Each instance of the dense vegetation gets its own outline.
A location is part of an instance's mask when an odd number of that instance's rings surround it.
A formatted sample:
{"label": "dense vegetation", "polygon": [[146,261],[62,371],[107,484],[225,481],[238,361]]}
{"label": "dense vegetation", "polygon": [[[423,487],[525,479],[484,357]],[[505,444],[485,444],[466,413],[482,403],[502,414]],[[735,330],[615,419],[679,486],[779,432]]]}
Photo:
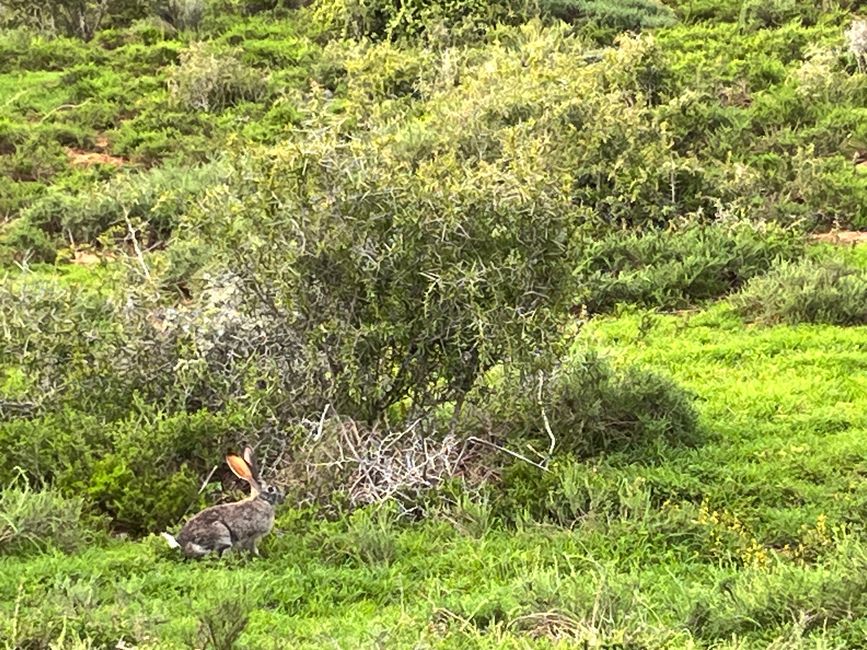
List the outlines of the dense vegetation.
{"label": "dense vegetation", "polygon": [[[0,636],[9,648],[186,647],[631,647],[855,647],[864,639],[864,467],[867,262],[863,249],[814,244],[817,232],[867,229],[867,26],[858,0],[816,3],[799,0],[404,0],[134,0],[0,1],[0,448]],[[200,506],[236,498],[241,490],[218,464],[224,451],[254,443],[269,476],[290,494],[261,558],[182,563],[154,534],[176,526]]]}

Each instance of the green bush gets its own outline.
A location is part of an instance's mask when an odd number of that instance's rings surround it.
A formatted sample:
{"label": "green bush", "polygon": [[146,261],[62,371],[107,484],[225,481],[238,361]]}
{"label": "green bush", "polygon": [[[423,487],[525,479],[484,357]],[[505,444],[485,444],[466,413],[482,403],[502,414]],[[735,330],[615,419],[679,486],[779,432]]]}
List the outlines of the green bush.
{"label": "green bush", "polygon": [[345,530],[329,535],[323,546],[324,553],[349,559],[361,565],[390,564],[395,558],[397,552],[396,541],[398,525],[398,514],[394,502],[387,502],[358,509],[349,515]]}
{"label": "green bush", "polygon": [[134,390],[147,382],[134,365],[121,376],[109,369],[112,363],[124,364],[131,360],[124,358],[125,341],[116,305],[101,292],[105,289],[80,283],[61,286],[48,282],[11,280],[0,284],[0,342],[0,367],[20,370],[27,379],[27,388],[20,398],[33,402],[35,413],[62,411],[64,407],[73,405],[86,413],[90,406],[104,417],[115,417],[129,408]]}
{"label": "green bush", "polygon": [[67,152],[59,142],[32,135],[26,141],[16,146],[15,151],[7,156],[0,157],[0,172],[13,182],[33,182],[46,183],[54,180],[56,176],[67,168],[68,162]]}
{"label": "green bush", "polygon": [[586,351],[551,372],[522,377],[507,377],[500,387],[494,388],[495,396],[488,407],[468,412],[469,422],[476,421],[496,435],[503,435],[521,445],[529,443],[537,450],[553,448],[553,453],[587,457],[613,451],[624,451],[637,454],[660,443],[693,445],[699,441],[697,414],[689,394],[665,377],[638,367],[616,370],[594,352]]}
{"label": "green bush", "polygon": [[676,21],[675,13],[662,3],[654,0],[543,0],[540,4],[542,13],[572,24],[583,25],[583,31],[593,35],[599,40],[609,40],[618,33],[665,27],[673,25]]}
{"label": "green bush", "polygon": [[867,175],[853,165],[851,160],[839,154],[824,157],[816,156],[812,146],[807,149],[798,151],[793,157],[794,173],[790,183],[781,194],[780,211],[787,211],[789,215],[800,215],[810,228],[825,229],[832,227],[849,227],[859,229],[867,226]]}
{"label": "green bush", "polygon": [[[5,418],[0,423],[0,439],[6,451],[8,461],[0,472],[0,483],[5,485],[15,482],[19,467],[34,486],[43,485],[52,486],[80,479],[89,474],[95,459],[108,452],[110,448],[102,425],[97,417],[77,412],[70,408],[60,408],[58,412],[37,416]],[[86,496],[80,493],[76,496]]]}
{"label": "green bush", "polygon": [[161,103],[121,123],[111,134],[114,150],[117,154],[130,157],[133,162],[148,167],[154,167],[159,165],[174,166],[185,163],[204,163],[209,159],[215,145],[215,140],[219,142],[223,133],[210,119],[208,114],[199,112],[193,113]]}
{"label": "green bush", "polygon": [[450,0],[446,2],[435,2],[431,0],[415,0],[399,3],[392,0],[378,0],[372,3],[363,3],[356,0],[328,0],[315,5],[316,16],[326,29],[345,38],[399,41],[422,39],[435,43],[458,43],[478,39],[489,29],[500,24],[519,24],[540,16],[585,26],[585,31],[607,41],[620,32],[669,26],[675,22],[674,12],[655,0],[630,0],[623,2],[608,0],[501,0],[494,2],[482,2],[478,0]]}
{"label": "green bush", "polygon": [[[8,465],[0,473],[0,481],[7,484],[16,479],[19,468],[34,485],[45,485],[73,499],[90,512],[109,517],[112,529],[137,534],[155,532],[177,524],[183,515],[205,505],[212,492],[199,496],[202,481],[220,461],[226,449],[239,447],[245,441],[237,440],[236,429],[254,425],[242,416],[202,412],[168,415],[145,409],[109,424],[67,408],[62,412],[29,419],[0,420],[0,441],[8,452]],[[225,468],[218,468],[217,478],[225,472]]]}
{"label": "green bush", "polygon": [[762,29],[779,27],[787,22],[798,19],[805,23],[815,22],[821,8],[815,3],[806,3],[801,0],[746,0],[742,6],[739,19],[742,25],[750,29]]}
{"label": "green bush", "polygon": [[[823,562],[810,566],[810,571],[804,571],[804,566],[794,563],[779,563],[769,571],[745,572],[737,577],[727,578],[720,588],[709,593],[693,605],[687,624],[700,639],[715,639],[746,635],[753,631],[765,630],[790,620],[793,613],[810,609],[813,614],[806,625],[808,630],[836,629],[841,622],[849,620],[853,608],[864,607],[864,595],[867,584],[862,569],[867,568],[863,547],[850,540],[835,541],[838,545]],[[841,635],[844,645],[856,645],[863,630],[859,628],[849,631],[844,628]]]}
{"label": "green bush", "polygon": [[685,22],[694,23],[703,21],[726,22],[734,22],[739,19],[743,0],[666,0],[666,5],[672,8],[676,15]]}
{"label": "green bush", "polygon": [[578,285],[577,303],[591,313],[608,312],[621,303],[666,309],[685,308],[702,301],[722,296],[741,287],[747,280],[766,271],[779,259],[793,259],[804,252],[803,238],[797,231],[772,225],[755,225],[744,221],[727,224],[690,224],[685,227],[641,233],[633,231],[617,232],[589,242],[576,273]]}
{"label": "green bush", "polygon": [[[19,397],[34,403],[33,411],[38,414],[62,412],[66,407],[97,414],[105,421],[123,419],[142,402],[161,403],[168,412],[193,412],[205,408],[216,411],[256,395],[257,372],[268,367],[267,350],[259,351],[269,323],[241,317],[225,288],[202,286],[197,302],[186,308],[166,308],[148,285],[140,294],[133,288],[118,292],[115,278],[108,274],[92,286],[78,281],[65,286],[47,282],[27,281],[0,284],[0,366],[16,369],[28,378],[26,390]],[[141,267],[131,270],[134,276],[126,282],[141,282]],[[263,357],[250,358],[258,351]]]}
{"label": "green bush", "polygon": [[250,621],[250,615],[256,608],[255,599],[250,596],[247,583],[241,578],[234,578],[233,587],[225,592],[211,594],[209,598],[203,605],[199,605],[195,613],[198,621],[198,629],[195,635],[190,634],[187,640],[189,646],[218,650],[230,650],[239,647],[238,641]]}
{"label": "green bush", "polygon": [[164,87],[163,73],[161,69],[158,75],[154,75],[155,69],[180,63],[180,54],[186,49],[184,43],[176,40],[162,40],[153,44],[139,43],[132,37],[133,42],[118,49],[115,53],[116,59],[114,66],[139,78],[130,79],[127,84],[133,87],[136,83],[147,84],[143,86],[149,90]]}
{"label": "green bush", "polygon": [[[279,147],[256,156],[239,156],[230,183],[201,202],[188,227],[213,247],[214,261],[228,269],[240,269],[245,306],[276,315],[274,341],[301,341],[303,353],[291,346],[271,361],[292,364],[310,387],[307,406],[315,411],[329,401],[340,414],[373,422],[404,399],[417,408],[461,397],[491,365],[534,356],[554,342],[570,291],[575,219],[556,179],[531,171],[542,152],[517,152],[508,168],[487,167],[473,171],[449,161],[425,166],[415,174],[405,173],[399,153],[370,147],[364,139],[345,145],[332,133],[303,147]],[[286,389],[301,378],[287,373],[281,380]],[[533,184],[522,181],[525,172],[534,178]]]}
{"label": "green bush", "polygon": [[[342,68],[345,76],[334,85],[347,88],[338,126],[348,134],[360,129],[371,131],[372,146],[393,152],[409,170],[419,166],[435,168],[447,161],[481,170],[489,166],[506,170],[515,151],[537,151],[536,163],[528,164],[527,171],[563,185],[575,210],[595,214],[607,222],[635,226],[666,222],[675,214],[712,208],[711,188],[688,186],[682,191],[671,192],[672,180],[702,172],[700,165],[691,155],[672,156],[673,137],[655,107],[667,101],[672,91],[670,70],[665,55],[651,37],[621,38],[619,47],[604,51],[599,62],[576,65],[586,55],[586,43],[563,24],[551,29],[537,22],[498,31],[500,45],[455,60],[449,55],[423,50],[418,60],[390,44],[365,44],[345,49]],[[423,100],[424,112],[410,101],[415,98]],[[314,123],[332,126],[336,120],[323,119]],[[364,110],[373,100],[378,110]],[[377,58],[382,58],[388,65],[376,66]]]}
{"label": "green bush", "polygon": [[125,30],[126,38],[125,42],[130,43],[139,43],[145,46],[154,46],[176,35],[176,30],[157,17],[152,17],[136,20]]}
{"label": "green bush", "polygon": [[[254,441],[271,404],[267,394],[257,394],[256,382],[262,378],[260,360],[251,353],[257,343],[252,333],[232,321],[231,305],[223,305],[223,293],[187,312],[170,318],[153,303],[138,302],[133,294],[116,303],[109,283],[92,287],[77,281],[64,286],[27,280],[6,283],[0,292],[0,367],[12,372],[0,400],[0,442],[7,461],[0,470],[0,484],[11,481],[18,466],[35,482],[57,487],[67,494],[81,496],[89,508],[111,517],[113,528],[139,533],[175,523],[187,509],[200,505],[199,483],[227,449]],[[239,439],[238,431],[244,431],[246,440]],[[149,404],[161,404],[161,411]]]}
{"label": "green bush", "polygon": [[21,263],[40,262],[54,262],[57,256],[57,252],[55,244],[46,232],[30,223],[20,219],[13,222],[0,232],[0,264],[7,264],[13,261]]}
{"label": "green bush", "polygon": [[51,487],[35,491],[24,480],[18,479],[0,488],[0,555],[44,551],[54,548],[68,553],[87,546],[94,538],[98,521],[87,514],[83,496],[66,496]]}
{"label": "green bush", "polygon": [[453,42],[462,42],[479,37],[490,27],[500,22],[521,22],[531,16],[533,3],[528,0],[496,0],[492,3],[481,0],[449,0],[445,2],[430,0],[410,0],[406,2],[396,2],[392,0],[375,0],[371,2],[360,2],[356,0],[323,0],[313,5],[316,19],[328,31],[346,38],[401,41],[423,37],[435,42],[444,39]]}
{"label": "green bush", "polygon": [[171,233],[178,219],[207,188],[219,183],[224,176],[218,164],[196,166],[175,166],[157,167],[145,172],[135,172],[120,174],[106,182],[91,184],[72,192],[62,187],[53,188],[24,210],[17,226],[0,240],[10,248],[16,245],[13,239],[17,231],[25,234],[40,231],[61,241],[95,242],[103,235],[123,240],[134,230],[141,246],[150,247],[165,241]]}
{"label": "green bush", "polygon": [[732,300],[734,307],[744,318],[766,324],[824,323],[842,325],[867,325],[867,271],[850,267],[832,260],[807,259],[798,262],[782,263],[766,275],[754,278]]}
{"label": "green bush", "polygon": [[223,450],[239,447],[242,441],[236,441],[231,427],[240,424],[239,419],[202,412],[169,416],[159,413],[142,413],[128,419],[116,422],[106,428],[106,437],[112,451],[92,461],[87,471],[79,471],[60,478],[58,484],[86,498],[89,505],[111,518],[113,528],[138,534],[158,531],[177,524],[184,515],[206,505],[199,492],[202,481],[213,466],[221,463]]}
{"label": "green bush", "polygon": [[634,519],[640,519],[645,526],[650,511],[654,510],[651,495],[651,486],[639,476],[631,478],[628,473],[601,462],[581,461],[569,456],[561,456],[553,459],[544,473],[526,463],[514,462],[502,471],[499,481],[491,487],[498,494],[495,503],[497,517],[503,522],[517,524],[528,520],[572,527],[581,522],[588,524]]}
{"label": "green bush", "polygon": [[264,100],[268,93],[268,84],[262,73],[246,66],[240,59],[240,53],[235,50],[224,50],[205,43],[194,43],[181,53],[180,64],[172,69],[169,74],[169,89],[174,102],[184,109],[194,111],[217,112],[245,101],[258,102]]}
{"label": "green bush", "polygon": [[7,155],[14,153],[18,146],[22,144],[26,141],[27,133],[27,129],[21,124],[7,118],[0,118],[0,155]]}

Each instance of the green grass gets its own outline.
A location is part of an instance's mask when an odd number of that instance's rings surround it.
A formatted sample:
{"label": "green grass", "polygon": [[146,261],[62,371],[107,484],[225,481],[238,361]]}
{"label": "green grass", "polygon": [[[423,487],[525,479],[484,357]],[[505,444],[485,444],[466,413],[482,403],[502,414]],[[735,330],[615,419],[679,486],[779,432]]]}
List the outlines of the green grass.
{"label": "green grass", "polygon": [[[112,537],[81,514],[90,496],[4,485],[0,509],[0,649],[137,647],[144,648],[865,648],[867,608],[867,327],[746,325],[727,303],[668,315],[630,309],[589,323],[574,347],[600,349],[617,365],[644,365],[693,392],[700,414],[701,444],[690,447],[661,442],[580,462],[559,456],[544,479],[534,467],[507,468],[502,483],[460,497],[438,496],[428,518],[413,522],[399,519],[387,508],[362,510],[332,522],[315,511],[285,506],[261,557],[184,562],[155,535],[137,540]],[[175,107],[167,81],[193,34],[159,37],[130,27],[86,43],[0,30],[0,178],[0,235],[45,194],[100,198],[117,171],[170,172],[251,144],[304,143],[304,133],[345,118],[346,132],[416,117],[423,137],[431,120],[459,113],[463,93],[479,92],[480,107],[504,102],[496,84],[484,89],[482,64],[522,45],[517,31],[502,30],[503,44],[482,42],[446,52],[426,51],[419,43],[366,47],[320,34],[308,10],[278,16],[227,16],[197,37],[235,48],[241,61],[269,79],[265,100],[235,104],[213,113]],[[660,103],[651,113],[672,139],[663,159],[683,159],[682,176],[671,175],[671,195],[715,196],[737,216],[865,226],[866,177],[850,163],[867,139],[867,79],[841,49],[851,15],[846,8],[823,11],[821,19],[766,29],[738,23],[741,1],[672,0],[684,22],[654,32],[660,53],[623,68],[659,80]],[[32,264],[26,273],[10,263],[0,280],[17,289],[48,284],[106,294],[116,284],[115,265]],[[8,453],[28,454],[41,437],[72,447],[89,432],[57,416],[43,432],[36,420],[15,422],[34,434]],[[35,379],[13,360],[0,370],[0,407],[31,395]],[[184,437],[233,425],[221,416],[181,415],[164,426]],[[849,265],[867,269],[867,247],[812,246],[809,255],[834,257]],[[123,166],[74,167],[66,149],[104,150],[123,159]],[[648,157],[623,161],[643,173],[623,179],[641,188]],[[529,94],[515,105],[516,135],[523,126],[523,103],[545,105]],[[63,258],[68,237],[66,231],[52,233]],[[98,423],[103,413],[89,413],[70,422]],[[457,109],[437,107],[441,97],[456,99]],[[831,54],[808,61],[814,47]],[[451,133],[445,122],[430,141]],[[560,50],[540,44],[540,57]],[[643,209],[658,206],[654,191]],[[197,487],[194,469],[185,476]]]}
{"label": "green grass", "polygon": [[[252,140],[275,141],[298,119],[286,98],[272,115],[272,101],[232,107],[215,116],[172,110],[166,80],[191,38],[183,34],[145,44],[132,28],[121,32],[122,44],[108,45],[97,39],[88,43],[67,39],[35,38],[22,31],[0,30],[0,59],[9,58],[8,65],[0,65],[0,174],[12,179],[0,188],[0,223],[16,218],[52,185],[70,192],[89,186],[95,178],[104,179],[124,170],[154,166],[170,160],[181,160],[189,164],[207,159],[223,148],[226,138],[234,132]],[[307,86],[322,49],[308,37],[296,33],[296,19],[269,21],[254,17],[238,19],[219,41],[238,45],[245,60],[263,75],[270,75],[275,96],[290,95]],[[65,147],[112,154],[123,160],[123,165],[100,165],[86,169],[69,162]]]}
{"label": "green grass", "polygon": [[598,497],[571,529],[519,520],[516,528],[488,522],[470,531],[439,516],[414,525],[393,519],[355,517],[334,523],[292,509],[285,510],[259,561],[233,558],[195,563],[180,561],[155,536],[139,542],[118,541],[74,555],[52,554],[0,558],[0,633],[11,647],[37,647],[57,637],[90,639],[95,648],[123,637],[144,647],[184,647],[198,638],[207,622],[250,615],[236,647],[264,648],[437,647],[569,647],[569,640],[587,640],[591,648],[630,642],[634,648],[673,647],[855,647],[865,634],[867,542],[863,523],[867,499],[867,328],[744,326],[723,303],[702,312],[663,316],[639,311],[591,323],[580,337],[610,352],[618,363],[640,363],[668,373],[697,395],[706,442],[695,449],[660,448],[640,462],[616,454],[578,467],[591,493]]}
{"label": "green grass", "polygon": [[68,288],[82,291],[107,292],[123,269],[117,265],[106,263],[86,265],[80,264],[59,264],[35,263],[28,266],[27,270],[11,269],[0,272],[0,286],[25,290],[36,290],[41,286],[55,286],[59,288]]}
{"label": "green grass", "polygon": [[53,71],[32,71],[30,72],[8,73],[0,76],[0,97],[3,97],[2,107],[5,112],[12,112],[39,117],[65,103],[68,98],[69,90],[60,81],[64,73]]}

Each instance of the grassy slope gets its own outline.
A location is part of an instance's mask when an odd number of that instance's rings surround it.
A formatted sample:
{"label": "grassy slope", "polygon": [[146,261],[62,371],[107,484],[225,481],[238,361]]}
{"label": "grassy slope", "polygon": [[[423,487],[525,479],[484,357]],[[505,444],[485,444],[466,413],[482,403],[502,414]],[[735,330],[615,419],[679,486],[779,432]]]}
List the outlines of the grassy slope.
{"label": "grassy slope", "polygon": [[[72,557],[48,555],[0,559],[0,634],[57,636],[63,627],[100,645],[116,642],[119,633],[163,647],[182,647],[212,614],[222,621],[248,609],[251,617],[241,640],[249,647],[547,647],[558,633],[607,642],[632,639],[644,646],[763,647],[773,639],[790,638],[792,647],[853,647],[867,632],[857,615],[867,615],[863,517],[867,509],[867,329],[812,326],[766,328],[744,326],[723,304],[698,313],[662,316],[637,312],[592,323],[583,334],[624,361],[645,363],[669,373],[699,396],[708,441],[698,449],[665,449],[640,465],[615,456],[585,469],[582,479],[597,502],[574,530],[528,524],[510,532],[485,522],[485,504],[456,513],[463,526],[437,521],[408,525],[362,515],[335,525],[290,512],[281,518],[281,532],[266,545],[266,560],[181,563],[155,537],[140,543],[119,542]],[[863,264],[867,259],[863,248],[852,257]],[[805,627],[812,634],[798,641]]]}
{"label": "grassy slope", "polygon": [[[122,170],[143,170],[159,164],[182,161],[185,165],[208,159],[233,134],[250,141],[272,142],[290,131],[297,116],[292,101],[292,92],[305,86],[320,49],[307,37],[298,35],[294,20],[271,20],[255,17],[219,28],[213,40],[221,47],[233,49],[248,64],[269,75],[269,98],[260,103],[244,103],[216,114],[194,113],[177,108],[170,100],[166,81],[192,36],[170,38],[144,37],[134,32],[104,36],[86,44],[74,39],[47,40],[4,32],[0,38],[0,172],[11,180],[0,187],[0,227],[52,186],[72,191],[115,175]],[[123,160],[122,167],[112,163],[91,165],[73,164],[68,157],[69,148],[87,152],[104,151]],[[156,40],[147,46],[141,41]]]}
{"label": "grassy slope", "polygon": [[[867,510],[867,374],[867,328],[806,327],[747,328],[721,304],[700,313],[670,316],[633,313],[594,322],[583,334],[622,361],[638,361],[668,373],[698,394],[708,442],[697,449],[663,449],[640,465],[620,456],[574,470],[592,505],[575,530],[528,524],[515,531],[488,524],[484,503],[454,511],[459,527],[439,519],[408,526],[360,515],[347,522],[329,523],[286,512],[262,560],[182,563],[156,537],[139,543],[120,541],[73,556],[0,557],[0,642],[9,648],[33,639],[64,639],[56,646],[114,647],[120,636],[157,647],[185,647],[206,620],[233,620],[249,610],[251,617],[241,640],[248,647],[548,647],[558,635],[607,643],[633,639],[642,646],[762,647],[779,638],[779,647],[856,647],[867,634],[866,571],[863,518]],[[69,168],[61,145],[91,148],[100,135],[109,134],[113,152],[142,167],[175,156],[197,160],[234,131],[266,142],[278,136],[292,105],[239,106],[214,119],[168,113],[164,77],[182,43],[168,43],[160,62],[141,61],[138,44],[112,51],[91,78],[66,84],[57,70],[11,70],[0,76],[1,116],[24,143],[22,158],[4,162],[7,173],[37,186],[20,192],[29,199],[53,183],[77,184],[99,173]],[[264,22],[243,35],[244,58],[252,64],[274,65],[278,89],[303,87],[304,65],[316,59],[316,48],[282,25],[266,41]],[[741,38],[733,26],[695,29],[696,52],[714,51],[705,78],[735,80],[743,73],[761,90],[784,77],[784,69],[748,71],[747,56],[730,51]],[[848,107],[842,128],[829,118],[817,120],[816,131],[863,133],[862,108]],[[789,35],[770,32],[768,50],[792,47]],[[701,66],[685,54],[678,71],[691,78]],[[27,200],[0,192],[10,216]],[[851,255],[867,266],[867,246]],[[764,123],[757,123],[742,136],[749,142]],[[90,60],[85,53],[70,60],[84,65]],[[681,38],[685,26],[666,32]]]}

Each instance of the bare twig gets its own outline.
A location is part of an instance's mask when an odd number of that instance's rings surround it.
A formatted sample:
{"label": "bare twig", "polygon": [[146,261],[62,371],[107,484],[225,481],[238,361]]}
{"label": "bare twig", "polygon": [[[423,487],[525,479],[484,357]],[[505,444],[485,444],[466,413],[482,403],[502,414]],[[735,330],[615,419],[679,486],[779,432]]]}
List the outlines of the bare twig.
{"label": "bare twig", "polygon": [[548,468],[541,464],[534,461],[519,453],[513,451],[489,441],[472,436],[466,440],[479,443],[488,446],[527,463],[538,468],[543,471],[547,472],[551,471]]}
{"label": "bare twig", "polygon": [[[320,417],[318,422],[306,420],[309,431],[304,448],[297,455],[302,457],[306,475],[311,478],[322,475],[323,471],[332,473],[342,484],[350,504],[357,505],[379,502],[392,498],[403,504],[407,512],[416,508],[412,495],[420,490],[429,489],[456,475],[468,465],[466,442],[451,434],[432,438],[422,427],[422,417],[399,429],[366,428],[355,421],[331,415],[329,420]],[[330,421],[332,426],[326,426],[324,421]]]}
{"label": "bare twig", "polygon": [[49,111],[39,120],[39,124],[43,123],[49,117],[55,113],[62,110],[70,109],[79,108],[87,104],[92,101],[92,98],[87,98],[82,102],[78,104],[63,104],[56,107]]}
{"label": "bare twig", "polygon": [[135,250],[136,256],[145,278],[149,281],[151,277],[146,263],[144,259],[142,250],[137,239],[136,232],[129,218],[127,210],[124,210],[124,217],[128,230],[128,237],[131,241]]}
{"label": "bare twig", "polygon": [[220,465],[214,465],[212,469],[207,476],[203,482],[197,494],[201,494],[205,489],[213,475],[216,471]]}
{"label": "bare twig", "polygon": [[556,445],[556,439],[552,431],[542,400],[543,374],[540,370],[539,374],[539,378],[537,394],[537,399],[541,412],[545,429],[550,441],[548,453],[549,458],[552,455]]}
{"label": "bare twig", "polygon": [[319,422],[315,439],[317,440],[321,439],[322,434],[325,421],[326,421],[326,416],[331,405],[327,403],[323,410]]}

